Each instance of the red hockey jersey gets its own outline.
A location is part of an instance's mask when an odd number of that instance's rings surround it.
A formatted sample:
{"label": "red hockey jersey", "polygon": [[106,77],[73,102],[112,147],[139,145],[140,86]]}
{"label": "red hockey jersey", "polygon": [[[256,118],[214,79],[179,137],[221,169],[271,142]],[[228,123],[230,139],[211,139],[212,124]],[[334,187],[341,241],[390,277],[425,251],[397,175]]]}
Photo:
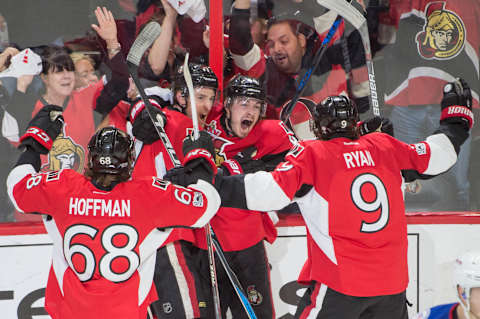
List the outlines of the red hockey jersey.
{"label": "red hockey jersey", "polygon": [[262,172],[245,175],[246,202],[249,208],[265,211],[282,207],[289,203],[303,183],[314,186],[304,197],[294,199],[298,204],[307,227],[308,258],[299,278],[300,282],[318,281],[343,294],[365,297],[400,293],[406,289],[408,282],[406,221],[402,187],[401,169],[413,169],[421,173],[435,175],[445,171],[456,162],[456,153],[449,139],[443,133],[430,136],[425,142],[409,145],[382,133],[372,133],[355,140],[337,138],[327,141],[304,141],[286,156],[287,161],[281,164],[271,173]]}
{"label": "red hockey jersey", "polygon": [[[148,145],[136,141],[136,148],[138,148],[136,161],[132,176],[135,178],[140,178],[146,176],[156,176],[161,178],[165,175],[166,171],[174,167],[174,165],[170,158],[162,141],[160,140]],[[192,129],[192,120],[182,113],[168,108],[161,109],[165,114],[167,118],[167,123],[165,127],[165,131],[168,136],[178,158],[181,162],[183,158],[182,146],[183,140]],[[173,231],[168,239],[164,244],[166,244],[180,239],[194,242],[194,235],[192,230],[179,228]]]}
{"label": "red hockey jersey", "polygon": [[[234,137],[226,133],[224,128],[220,121],[223,113],[219,113],[214,119],[209,122],[207,129],[212,135],[217,155],[217,163],[220,164],[224,161],[232,158],[240,152],[253,145],[257,150],[257,154],[252,158],[259,159],[266,155],[277,154],[291,149],[297,142],[292,132],[287,129],[283,122],[276,120],[260,120],[248,135],[247,137],[243,138]],[[215,218],[211,220],[211,225],[222,247],[226,251],[236,251],[245,249],[254,245],[264,239],[270,242],[274,241],[277,235],[277,231],[268,215],[257,211],[251,211],[227,207],[221,207]],[[201,248],[206,249],[206,238],[204,229],[198,229],[194,231],[196,236],[196,245]]]}
{"label": "red hockey jersey", "polygon": [[53,261],[46,293],[46,309],[54,319],[61,318],[136,318],[143,319],[147,317],[146,308],[153,300],[155,291],[152,284],[155,262],[155,251],[167,238],[171,230],[160,231],[156,227],[184,226],[193,227],[203,227],[216,212],[220,202],[218,194],[210,184],[202,181],[188,188],[180,187],[155,177],[134,180],[117,184],[113,189],[108,191],[97,188],[84,176],[72,170],[63,170],[37,174],[31,165],[21,165],[12,170],[7,181],[10,198],[20,212],[43,212],[54,218],[44,218],[46,228],[53,241]]}

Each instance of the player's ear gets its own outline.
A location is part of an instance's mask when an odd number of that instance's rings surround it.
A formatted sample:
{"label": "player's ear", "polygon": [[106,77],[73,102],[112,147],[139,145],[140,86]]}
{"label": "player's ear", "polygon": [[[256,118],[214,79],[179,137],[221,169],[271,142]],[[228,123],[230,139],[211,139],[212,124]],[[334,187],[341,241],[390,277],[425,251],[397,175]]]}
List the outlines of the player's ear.
{"label": "player's ear", "polygon": [[186,99],[185,97],[179,89],[175,94],[177,96],[175,96],[178,103],[182,108],[185,108],[186,106]]}
{"label": "player's ear", "polygon": [[306,47],[307,40],[306,39],[305,35],[303,33],[299,33],[298,36],[299,43],[302,49],[305,49]]}

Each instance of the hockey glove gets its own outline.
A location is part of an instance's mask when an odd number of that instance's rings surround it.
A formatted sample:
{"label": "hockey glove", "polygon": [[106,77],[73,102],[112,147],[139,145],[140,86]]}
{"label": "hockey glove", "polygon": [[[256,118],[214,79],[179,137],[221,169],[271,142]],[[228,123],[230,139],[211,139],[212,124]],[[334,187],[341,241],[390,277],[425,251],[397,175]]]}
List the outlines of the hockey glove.
{"label": "hockey glove", "polygon": [[198,180],[198,176],[190,173],[192,172],[187,173],[187,170],[182,166],[180,167],[176,167],[169,170],[166,173],[163,177],[164,180],[167,180],[175,184],[186,187],[189,185],[196,183]]}
{"label": "hockey glove", "polygon": [[255,155],[257,151],[256,146],[251,146],[240,152],[231,159],[227,160],[222,163],[222,167],[227,175],[232,175],[252,173],[258,171],[265,171],[265,164],[262,160],[258,159],[252,159]]}
{"label": "hockey glove", "polygon": [[387,118],[376,116],[365,121],[359,122],[358,124],[360,135],[365,135],[374,132],[382,132],[387,134],[393,137],[394,135],[394,131],[392,122]]}
{"label": "hockey glove", "polygon": [[213,143],[209,134],[205,131],[200,131],[199,138],[195,141],[192,136],[188,136],[184,139],[182,148],[184,156],[183,164],[187,174],[191,174],[193,178],[202,179],[210,183],[213,183],[214,176],[217,172],[217,168],[215,162],[215,153]]}
{"label": "hockey glove", "polygon": [[41,154],[47,154],[50,150],[53,144],[53,142],[60,133],[64,123],[64,119],[62,115],[63,108],[55,105],[47,105],[42,108],[33,118],[29,123],[26,132],[20,139],[20,148],[30,147],[35,151]]}
{"label": "hockey glove", "polygon": [[474,122],[474,118],[472,110],[472,98],[471,91],[467,83],[462,78],[458,78],[453,82],[449,82],[444,86],[443,97],[441,104],[442,112],[441,111],[440,123],[462,123],[466,130],[471,129]]}
{"label": "hockey glove", "polygon": [[160,139],[159,135],[156,130],[155,126],[163,128],[165,127],[167,120],[166,116],[161,110],[161,106],[155,99],[151,98],[149,100],[153,107],[149,109],[150,113],[155,121],[153,122],[148,113],[144,103],[141,99],[132,104],[130,112],[130,120],[132,123],[132,132],[135,138],[141,141],[146,144],[151,144],[156,141]]}

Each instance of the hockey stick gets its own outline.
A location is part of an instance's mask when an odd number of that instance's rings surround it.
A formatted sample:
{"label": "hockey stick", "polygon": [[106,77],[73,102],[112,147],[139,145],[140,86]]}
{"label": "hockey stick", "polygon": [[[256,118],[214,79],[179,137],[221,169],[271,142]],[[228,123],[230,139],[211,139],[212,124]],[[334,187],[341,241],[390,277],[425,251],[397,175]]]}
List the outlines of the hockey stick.
{"label": "hockey stick", "polygon": [[365,57],[367,68],[370,91],[369,100],[374,115],[380,116],[380,110],[379,106],[377,88],[373,63],[372,58],[368,29],[366,25],[367,21],[363,9],[359,8],[359,5],[356,6],[352,5],[351,0],[342,1],[338,0],[317,0],[318,3],[326,8],[334,11],[340,13],[344,19],[355,27],[359,32],[361,36],[365,52]]}
{"label": "hockey stick", "polygon": [[326,36],[323,40],[320,47],[316,53],[314,57],[311,65],[306,72],[300,81],[297,87],[294,97],[290,101],[288,105],[282,110],[281,115],[281,120],[286,124],[295,105],[300,97],[303,93],[310,78],[312,74],[318,66],[321,59],[325,53],[328,46],[334,34],[338,28],[342,20],[342,16],[337,15],[335,20],[329,30]]}
{"label": "hockey stick", "polygon": [[230,267],[216,236],[212,230],[212,241],[215,247],[217,255],[222,265],[225,270],[230,281],[249,319],[257,319],[254,311],[242,286],[235,273]]}
{"label": "hockey stick", "polygon": [[127,64],[129,72],[139,92],[141,98],[145,105],[145,108],[154,126],[156,131],[163,143],[172,162],[175,167],[182,166],[176,155],[172,145],[162,126],[154,119],[149,108],[153,108],[138,77],[138,67],[144,53],[161,33],[161,26],[156,22],[152,21],[147,24],[137,37],[132,46],[127,56]]}
{"label": "hockey stick", "polygon": [[[220,305],[219,290],[218,286],[214,253],[212,243],[212,235],[210,223],[208,223],[205,227],[208,257],[210,274],[211,284],[215,314],[215,318],[221,319],[221,310]],[[183,73],[186,84],[189,92],[189,97],[191,109],[193,126],[193,135],[195,140],[199,138],[199,133],[198,120],[196,106],[195,93],[191,76],[189,69],[188,62],[189,54],[187,51],[185,58],[183,68]]]}

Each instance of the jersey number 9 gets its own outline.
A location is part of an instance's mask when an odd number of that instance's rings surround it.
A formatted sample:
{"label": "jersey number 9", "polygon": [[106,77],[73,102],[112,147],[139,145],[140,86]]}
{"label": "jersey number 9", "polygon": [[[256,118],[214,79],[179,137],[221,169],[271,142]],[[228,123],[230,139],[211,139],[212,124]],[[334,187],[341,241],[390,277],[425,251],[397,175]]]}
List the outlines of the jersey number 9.
{"label": "jersey number 9", "polygon": [[[358,209],[366,213],[372,213],[378,211],[380,211],[378,219],[370,224],[362,220],[361,232],[370,233],[377,232],[383,229],[387,224],[389,220],[389,203],[386,189],[382,181],[377,176],[367,173],[357,176],[352,183],[350,191],[352,200]],[[362,188],[367,184],[371,184],[375,190],[376,195],[374,200],[370,202],[367,202],[362,195]]]}

